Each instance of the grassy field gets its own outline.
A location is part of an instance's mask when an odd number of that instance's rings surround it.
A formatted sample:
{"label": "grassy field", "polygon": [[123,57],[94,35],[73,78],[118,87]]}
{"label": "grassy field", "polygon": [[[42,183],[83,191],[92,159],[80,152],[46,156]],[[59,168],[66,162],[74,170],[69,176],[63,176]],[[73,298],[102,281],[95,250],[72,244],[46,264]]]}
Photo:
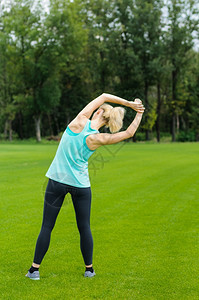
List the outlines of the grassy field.
{"label": "grassy field", "polygon": [[0,255],[1,259],[0,276],[1,289],[0,294],[1,299],[117,299],[169,299],[199,299],[199,143],[149,144],[144,143],[132,144],[128,143],[114,145],[98,149],[89,161],[90,176],[92,189],[91,228],[94,241],[93,266],[97,275],[93,278],[84,278],[84,264],[79,245],[79,235],[75,220],[75,214],[70,196],[66,196],[65,200],[52,233],[50,246],[40,268],[41,281],[32,281],[24,276],[29,268],[32,262],[36,240],[41,226],[43,210],[43,198],[47,180],[45,174],[53,158],[57,148],[57,143],[41,144],[15,143],[11,144],[5,143],[0,145],[0,170],[1,240]]}

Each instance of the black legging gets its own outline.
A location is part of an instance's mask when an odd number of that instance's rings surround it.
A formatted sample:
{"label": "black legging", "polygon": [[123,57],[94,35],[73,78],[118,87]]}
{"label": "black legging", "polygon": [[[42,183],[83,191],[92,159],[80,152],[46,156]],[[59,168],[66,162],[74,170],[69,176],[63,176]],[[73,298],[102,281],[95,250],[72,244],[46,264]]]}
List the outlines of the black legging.
{"label": "black legging", "polygon": [[59,212],[64,200],[65,196],[68,192],[71,194],[74,208],[75,209],[77,226],[80,234],[80,247],[85,264],[86,265],[92,264],[93,248],[93,240],[90,228],[90,221],[91,199],[91,191],[90,187],[86,188],[81,188],[75,187],[54,181],[54,180],[49,179],[46,190],[45,194],[44,203],[43,220],[41,230],[38,237],[36,245],[35,253],[33,262],[37,264],[41,264],[42,260],[48,249],[50,242],[51,233],[56,221]]}

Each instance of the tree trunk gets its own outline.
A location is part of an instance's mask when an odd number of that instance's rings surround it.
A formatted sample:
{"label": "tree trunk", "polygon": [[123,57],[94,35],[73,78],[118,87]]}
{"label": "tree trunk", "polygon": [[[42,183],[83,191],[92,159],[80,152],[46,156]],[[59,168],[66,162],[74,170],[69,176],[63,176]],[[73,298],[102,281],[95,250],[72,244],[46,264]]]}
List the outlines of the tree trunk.
{"label": "tree trunk", "polygon": [[[144,93],[145,97],[145,101],[146,115],[145,121],[147,124],[148,118],[148,114],[147,116],[148,110],[148,106],[149,108],[148,101],[148,83],[146,79],[145,82],[145,88]],[[146,139],[148,142],[149,138],[149,131],[150,130],[146,129]]]}
{"label": "tree trunk", "polygon": [[12,120],[10,120],[8,121],[9,133],[9,141],[12,141],[13,137],[12,139]]}
{"label": "tree trunk", "polygon": [[[56,132],[57,136],[60,132],[59,123],[58,125],[58,120],[56,112],[54,112],[53,115],[55,123],[57,134]],[[67,123],[67,125],[68,125],[68,124]]]}
{"label": "tree trunk", "polygon": [[179,120],[179,115],[177,112],[176,117],[176,127],[177,135],[179,132],[180,123]]}
{"label": "tree trunk", "polygon": [[21,47],[22,45],[21,52],[22,61],[23,75],[23,82],[26,89],[27,84],[26,86],[27,79],[26,72],[25,54],[24,40],[24,36],[22,36],[21,39]]}
{"label": "tree trunk", "polygon": [[160,142],[160,118],[161,102],[160,88],[160,84],[158,81],[157,88],[157,101],[158,99],[157,104],[157,116],[156,125],[156,129],[157,141]]}
{"label": "tree trunk", "polygon": [[41,128],[40,127],[41,117],[39,114],[38,116],[34,116],[35,123],[36,137],[37,141],[40,142],[41,140]]}
{"label": "tree trunk", "polygon": [[199,131],[197,131],[196,134],[196,141],[199,142]]}
{"label": "tree trunk", "polygon": [[23,129],[23,118],[22,120],[23,117],[21,111],[21,109],[17,115],[17,117],[19,124],[20,125],[16,127],[18,127],[17,130],[18,128],[17,132],[19,136],[20,139],[23,139],[24,138]]}
{"label": "tree trunk", "polygon": [[104,63],[104,54],[101,50],[100,52],[101,64],[101,88],[103,92],[105,89],[105,78]]}
{"label": "tree trunk", "polygon": [[136,133],[135,133],[132,138],[132,140],[135,144],[136,142]]}
{"label": "tree trunk", "polygon": [[8,122],[6,119],[4,127],[4,139],[6,140],[7,139],[8,129]]}
{"label": "tree trunk", "polygon": [[49,113],[47,114],[49,126],[50,131],[50,135],[53,136],[53,133],[52,122],[50,114]]}
{"label": "tree trunk", "polygon": [[176,117],[175,112],[173,112],[172,117],[172,142],[175,142],[176,140],[176,127],[175,129],[176,123]]}
{"label": "tree trunk", "polygon": [[186,123],[182,115],[181,118],[181,122],[183,130],[186,130]]}
{"label": "tree trunk", "polygon": [[175,107],[176,97],[176,93],[177,77],[177,72],[178,71],[174,70],[172,72],[172,100],[174,103],[172,115],[172,142],[175,142],[176,140],[176,122]]}

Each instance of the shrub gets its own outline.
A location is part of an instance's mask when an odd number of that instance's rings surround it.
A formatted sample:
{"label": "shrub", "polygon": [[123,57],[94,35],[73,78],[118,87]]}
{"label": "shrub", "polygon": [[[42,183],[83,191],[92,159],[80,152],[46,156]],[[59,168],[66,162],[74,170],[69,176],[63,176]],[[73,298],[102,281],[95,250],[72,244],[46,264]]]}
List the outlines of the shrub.
{"label": "shrub", "polygon": [[187,141],[191,142],[196,141],[196,136],[194,131],[181,131],[177,134],[176,139],[177,141],[182,142],[189,142]]}
{"label": "shrub", "polygon": [[137,133],[136,134],[136,141],[145,141],[146,140],[146,136],[144,132],[139,132]]}

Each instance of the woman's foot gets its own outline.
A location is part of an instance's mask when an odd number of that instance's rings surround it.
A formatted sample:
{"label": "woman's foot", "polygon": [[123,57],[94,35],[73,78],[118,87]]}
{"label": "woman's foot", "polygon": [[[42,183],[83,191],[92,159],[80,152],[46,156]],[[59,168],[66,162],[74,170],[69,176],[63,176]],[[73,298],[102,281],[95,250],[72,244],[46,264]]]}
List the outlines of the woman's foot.
{"label": "woman's foot", "polygon": [[86,269],[85,272],[84,277],[92,277],[96,275],[96,274],[93,269],[92,265],[88,267],[86,265]]}
{"label": "woman's foot", "polygon": [[85,271],[84,277],[92,277],[96,275],[96,274],[93,269],[93,272],[89,271]]}
{"label": "woman's foot", "polygon": [[33,280],[40,280],[40,276],[39,271],[35,271],[31,273],[30,272],[29,270],[28,272],[25,276]]}
{"label": "woman's foot", "polygon": [[31,279],[35,280],[39,280],[40,278],[39,269],[39,265],[35,266],[32,265],[30,269],[29,269],[27,274],[25,276]]}

